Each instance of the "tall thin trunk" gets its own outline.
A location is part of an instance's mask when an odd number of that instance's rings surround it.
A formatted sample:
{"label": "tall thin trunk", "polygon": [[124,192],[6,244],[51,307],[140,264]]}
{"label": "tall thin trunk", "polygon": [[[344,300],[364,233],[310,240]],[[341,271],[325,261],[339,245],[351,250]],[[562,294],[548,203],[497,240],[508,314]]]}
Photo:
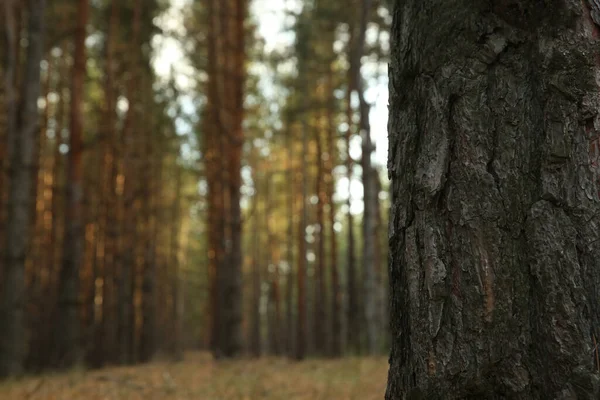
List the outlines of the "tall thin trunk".
{"label": "tall thin trunk", "polygon": [[224,300],[222,314],[223,331],[222,336],[222,351],[224,356],[236,356],[242,351],[242,333],[241,329],[242,317],[242,228],[240,199],[242,150],[244,138],[243,128],[244,108],[245,54],[245,32],[244,27],[247,5],[246,0],[231,0],[229,10],[233,24],[229,27],[230,37],[225,51],[230,60],[226,65],[232,65],[231,76],[226,76],[224,81],[232,83],[231,97],[231,108],[233,112],[231,129],[225,132],[229,139],[227,152],[228,158],[229,226],[229,245],[227,263],[223,266],[227,277],[223,281]]}
{"label": "tall thin trunk", "polygon": [[183,172],[181,167],[176,167],[175,188],[175,195],[171,210],[172,220],[172,227],[170,235],[170,262],[173,276],[172,281],[173,300],[172,313],[175,319],[174,326],[174,332],[172,354],[175,360],[181,360],[183,357],[183,322],[184,312],[182,276],[180,270],[180,247],[181,215],[183,188],[182,189]]}
{"label": "tall thin trunk", "polygon": [[270,260],[267,264],[268,270],[272,264],[273,270],[269,275],[270,286],[269,293],[269,301],[272,305],[273,310],[270,314],[270,349],[273,354],[279,355],[282,351],[282,324],[281,315],[280,268],[281,256],[277,236],[277,230],[276,219],[272,217],[273,205],[272,192],[271,188],[272,184],[271,179],[274,173],[266,175],[265,190],[265,211],[266,225],[265,227],[267,235]]}
{"label": "tall thin trunk", "polygon": [[51,169],[51,199],[49,209],[51,218],[49,222],[50,228],[48,235],[45,252],[47,258],[43,266],[48,272],[48,281],[44,291],[45,303],[42,330],[39,335],[43,338],[38,357],[41,361],[42,366],[48,366],[52,361],[53,353],[53,332],[52,321],[56,318],[57,310],[58,285],[62,252],[60,250],[62,228],[59,216],[63,197],[63,184],[62,177],[64,156],[60,153],[60,149],[64,142],[62,133],[66,124],[67,110],[68,104],[64,94],[69,68],[68,63],[61,59],[60,78],[57,86],[59,95],[56,114],[56,128]]}
{"label": "tall thin trunk", "polygon": [[[142,308],[141,313],[142,321],[140,343],[140,361],[150,361],[156,350],[156,320],[155,315],[157,311],[156,282],[156,257],[154,241],[155,222],[151,212],[156,201],[158,176],[155,172],[153,175],[153,167],[159,158],[149,133],[152,128],[151,124],[146,124],[145,131],[145,151],[142,174],[145,184],[144,194],[142,199],[143,237],[143,267],[141,273],[142,277]],[[177,314],[169,313],[174,321]],[[175,293],[173,291],[171,300],[173,305]],[[171,330],[170,341],[173,342],[173,332]],[[173,284],[173,278],[169,277],[169,283]],[[176,327],[171,324],[172,328]],[[171,265],[171,269],[175,266]]]}
{"label": "tall thin trunk", "polygon": [[4,287],[0,292],[2,296],[0,315],[0,376],[21,374],[26,354],[26,342],[24,308],[26,302],[24,280],[26,254],[30,239],[28,229],[30,225],[32,204],[33,160],[39,120],[37,104],[40,92],[40,64],[43,52],[44,22],[45,0],[29,0],[28,41],[27,57],[21,96],[21,108],[17,111],[16,96],[12,82],[18,66],[13,55],[17,45],[13,1],[5,1],[5,10],[8,57],[6,75],[6,86],[7,96],[9,152],[10,159],[9,170],[10,183],[7,209],[8,211],[4,280]]}
{"label": "tall thin trunk", "polygon": [[132,36],[130,43],[130,56],[129,63],[130,75],[128,79],[126,88],[129,105],[125,118],[121,141],[122,149],[123,177],[123,217],[121,221],[120,238],[119,293],[118,297],[119,317],[119,357],[121,364],[133,363],[135,355],[135,346],[134,342],[135,330],[134,321],[135,317],[134,298],[136,281],[135,277],[137,261],[136,252],[139,239],[138,228],[139,215],[136,211],[139,195],[138,191],[140,166],[139,162],[143,137],[139,131],[141,123],[138,112],[139,97],[137,88],[140,83],[139,75],[140,71],[139,61],[142,6],[142,0],[135,0],[133,6]]}
{"label": "tall thin trunk", "polygon": [[307,194],[307,166],[306,155],[308,147],[308,130],[307,123],[304,119],[302,122],[302,179],[301,202],[301,217],[298,226],[298,250],[297,293],[297,330],[295,359],[302,360],[306,355],[306,343],[308,334],[307,325],[307,305],[306,288],[307,270],[306,238],[307,208],[306,200]]}
{"label": "tall thin trunk", "polygon": [[102,248],[97,250],[103,253],[101,269],[102,275],[102,294],[101,319],[96,331],[97,335],[95,342],[96,354],[93,361],[98,365],[115,360],[114,355],[118,340],[117,300],[116,261],[117,224],[115,208],[117,201],[116,185],[117,171],[117,143],[115,120],[116,115],[114,86],[115,62],[114,56],[116,41],[116,35],[119,21],[118,0],[111,0],[109,21],[105,48],[106,56],[104,90],[105,113],[103,131],[103,153],[101,159],[101,196],[99,224],[103,235]]}
{"label": "tall thin trunk", "polygon": [[289,269],[286,278],[286,349],[288,356],[294,355],[294,317],[293,313],[294,283],[294,216],[294,206],[295,196],[294,189],[296,172],[294,168],[293,159],[293,147],[294,141],[290,130],[286,137],[287,144],[288,170],[288,191],[287,206],[288,210],[287,221],[287,240],[286,244],[287,250],[287,260]]}
{"label": "tall thin trunk", "polygon": [[80,302],[79,297],[79,271],[83,262],[84,231],[83,210],[83,165],[82,161],[83,143],[83,119],[84,81],[86,74],[86,51],[85,46],[86,32],[89,10],[89,0],[79,0],[77,10],[77,27],[75,37],[75,46],[71,93],[69,151],[67,161],[67,172],[65,218],[65,235],[62,268],[60,274],[58,308],[59,318],[54,333],[56,342],[57,362],[60,366],[68,367],[73,365],[81,360],[81,343],[78,311]]}
{"label": "tall thin trunk", "polygon": [[364,97],[364,90],[361,69],[361,61],[364,51],[366,32],[372,0],[362,0],[358,37],[352,61],[353,66],[355,89],[358,95],[360,119],[359,130],[362,140],[362,156],[361,160],[362,174],[364,211],[363,218],[363,265],[364,283],[363,292],[365,319],[367,338],[367,349],[370,355],[376,353],[379,347],[378,340],[378,332],[379,328],[376,323],[377,311],[377,293],[374,258],[375,246],[375,208],[377,204],[377,194],[375,190],[372,172],[371,157],[373,150],[371,138],[369,116],[370,107]]}
{"label": "tall thin trunk", "polygon": [[30,247],[27,263],[38,268],[31,268],[35,277],[26,289],[29,294],[28,327],[32,333],[30,340],[27,364],[27,368],[39,368],[41,361],[39,357],[42,353],[41,346],[43,339],[45,306],[48,301],[44,297],[49,278],[49,271],[46,267],[39,268],[47,256],[46,251],[47,232],[52,228],[47,223],[50,210],[50,199],[47,193],[49,192],[47,176],[51,169],[52,157],[48,157],[47,150],[47,138],[50,113],[49,95],[51,88],[54,61],[52,57],[48,57],[42,95],[45,101],[45,105],[39,137],[34,158],[36,162],[34,169],[33,191],[32,196],[35,200],[35,206],[32,210],[34,217],[32,222],[33,242]]}
{"label": "tall thin trunk", "polygon": [[360,350],[360,339],[362,334],[358,296],[355,250],[354,219],[351,211],[352,207],[352,194],[351,190],[353,177],[353,162],[350,149],[354,123],[353,120],[352,93],[355,87],[355,76],[354,69],[356,68],[353,62],[353,30],[351,26],[350,32],[349,49],[350,66],[348,73],[346,97],[346,119],[348,127],[346,133],[346,165],[348,184],[347,213],[347,291],[346,326],[346,341],[348,346],[352,351],[357,352]]}
{"label": "tall thin trunk", "polygon": [[335,357],[342,355],[341,321],[342,305],[342,298],[337,260],[337,237],[335,227],[336,206],[334,201],[335,185],[335,178],[333,174],[333,170],[336,160],[336,128],[334,119],[335,105],[335,99],[333,96],[333,66],[331,63],[328,73],[328,93],[330,93],[329,104],[327,108],[327,151],[328,155],[326,169],[328,181],[326,185],[326,199],[329,206],[329,239],[330,243],[329,264],[331,277],[330,334],[331,334],[329,347],[331,355]]}
{"label": "tall thin trunk", "polygon": [[325,214],[324,209],[326,200],[325,185],[325,174],[323,156],[323,150],[320,126],[315,128],[315,139],[317,151],[316,156],[317,171],[316,182],[316,191],[318,199],[316,214],[317,214],[317,224],[319,228],[317,239],[317,261],[315,274],[314,293],[314,316],[315,320],[313,333],[314,337],[315,349],[318,355],[323,355],[326,353],[327,340],[326,336],[327,330],[327,316],[326,309],[327,305],[325,289],[325,257],[326,259],[325,246],[326,239],[325,230]]}
{"label": "tall thin trunk", "polygon": [[259,193],[258,189],[259,175],[255,171],[254,178],[255,186],[253,222],[252,235],[253,239],[252,272],[252,296],[250,328],[250,352],[252,356],[257,357],[261,356],[261,336],[260,309],[261,287],[260,248],[260,233],[258,206],[259,200]]}

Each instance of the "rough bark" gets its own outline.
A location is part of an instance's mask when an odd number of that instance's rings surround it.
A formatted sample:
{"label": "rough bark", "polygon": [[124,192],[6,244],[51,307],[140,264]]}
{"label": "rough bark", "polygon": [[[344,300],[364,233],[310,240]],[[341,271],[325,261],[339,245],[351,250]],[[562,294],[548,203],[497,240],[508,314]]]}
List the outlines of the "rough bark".
{"label": "rough bark", "polygon": [[597,399],[600,395],[596,344],[599,330],[600,235],[598,152],[600,95],[596,76],[600,71],[597,45],[599,33],[585,1],[562,0],[551,3],[521,0],[481,2],[458,0],[443,4],[432,0],[397,0],[392,31],[392,58],[390,66],[389,174],[392,181],[393,202],[389,225],[392,347],[386,399],[466,399]]}
{"label": "rough bark", "polygon": [[[6,85],[8,108],[9,168],[8,217],[6,228],[5,266],[0,313],[0,376],[21,374],[26,354],[26,340],[24,308],[26,303],[24,274],[27,249],[30,242],[30,234],[29,230],[33,202],[32,193],[34,158],[35,149],[39,126],[39,119],[37,103],[41,91],[40,74],[40,66],[43,50],[45,0],[29,0],[29,4],[27,56],[19,110],[17,107],[13,81],[18,65],[11,54],[8,58],[6,76]],[[9,53],[17,47],[14,10],[12,1],[5,1],[6,30]]]}

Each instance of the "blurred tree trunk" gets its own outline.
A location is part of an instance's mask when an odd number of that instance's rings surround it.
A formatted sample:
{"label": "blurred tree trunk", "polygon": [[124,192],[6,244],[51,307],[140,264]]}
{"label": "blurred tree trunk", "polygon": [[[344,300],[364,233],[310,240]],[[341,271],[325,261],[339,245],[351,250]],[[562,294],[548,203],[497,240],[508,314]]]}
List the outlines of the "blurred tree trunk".
{"label": "blurred tree trunk", "polygon": [[296,348],[295,358],[298,360],[304,359],[306,355],[306,343],[308,334],[307,327],[307,304],[306,289],[307,267],[306,230],[307,220],[307,175],[308,175],[306,158],[308,147],[308,132],[307,121],[303,120],[301,124],[302,138],[301,171],[302,177],[301,186],[301,190],[299,194],[300,200],[300,207],[301,213],[298,225],[298,260],[297,283],[297,325]]}
{"label": "blurred tree trunk", "polygon": [[597,342],[600,324],[599,292],[600,284],[600,217],[598,75],[600,71],[596,43],[599,33],[597,7],[591,12],[587,2],[560,0],[546,7],[535,1],[487,2],[453,1],[441,8],[436,0],[405,0],[395,2],[390,72],[389,170],[393,196],[389,233],[390,256],[392,349],[386,399],[466,399],[597,399],[600,395]]}
{"label": "blurred tree trunk", "polygon": [[[157,308],[156,285],[156,270],[155,235],[156,224],[154,219],[153,212],[156,208],[160,168],[155,168],[156,163],[159,163],[161,158],[156,150],[150,133],[153,127],[151,123],[152,119],[151,115],[146,115],[145,120],[144,139],[145,143],[143,143],[145,148],[142,165],[142,178],[145,183],[142,199],[143,237],[143,264],[141,274],[142,285],[141,292],[142,298],[141,317],[142,321],[140,343],[140,361],[145,362],[150,361],[156,350],[156,318]],[[175,304],[174,297],[175,297],[173,276],[176,276],[175,266],[170,264],[171,275],[168,280],[168,285],[171,289],[171,304]],[[172,322],[170,331],[169,343],[173,343],[175,326]],[[149,105],[147,100],[152,97],[152,93],[148,93],[143,103],[147,105],[143,109],[148,110]],[[173,322],[176,322],[176,313],[169,312]],[[176,225],[175,220],[170,223]]]}
{"label": "blurred tree trunk", "polygon": [[209,328],[210,348],[214,356],[218,356],[220,351],[220,338],[221,326],[219,284],[219,276],[224,255],[224,183],[222,179],[222,160],[220,156],[221,139],[219,132],[221,121],[219,77],[218,73],[222,65],[219,49],[221,45],[221,39],[219,35],[220,14],[220,1],[210,0],[207,5],[208,21],[208,73],[209,77],[208,90],[207,114],[205,118],[206,134],[204,140],[206,177],[208,189],[208,269],[209,291]]}
{"label": "blurred tree trunk", "polygon": [[83,165],[82,161],[83,143],[83,119],[84,81],[86,74],[86,51],[85,47],[86,29],[89,12],[89,0],[79,0],[77,4],[77,27],[74,41],[75,45],[70,108],[70,125],[69,148],[67,163],[66,204],[65,211],[65,234],[62,267],[60,273],[58,307],[58,322],[55,329],[55,340],[57,363],[63,367],[69,367],[80,361],[82,356],[79,320],[79,271],[83,264],[84,237],[83,192]]}
{"label": "blurred tree trunk", "polygon": [[[268,247],[270,255],[270,262],[267,263],[269,282],[269,301],[272,305],[270,315],[270,348],[272,354],[279,355],[282,353],[282,329],[281,306],[280,279],[280,269],[281,257],[277,233],[277,219],[273,215],[274,209],[273,202],[273,196],[271,188],[274,184],[274,175],[278,173],[278,172],[272,172],[266,176],[265,190],[266,202],[266,229],[268,241]],[[274,162],[269,162],[270,165],[278,165]],[[273,272],[269,271],[272,264]]]}
{"label": "blurred tree trunk", "polygon": [[[229,357],[238,355],[242,349],[242,334],[241,330],[242,314],[242,242],[241,238],[242,228],[240,199],[242,156],[244,137],[243,129],[244,109],[245,59],[245,32],[244,25],[248,6],[245,0],[229,0],[228,12],[232,22],[228,28],[224,23],[226,41],[225,51],[230,76],[224,75],[226,93],[231,102],[224,102],[232,114],[230,121],[231,127],[225,131],[228,140],[228,147],[226,153],[228,157],[228,162],[229,222],[230,246],[228,250],[227,262],[223,267],[224,276],[222,289],[224,296],[222,315],[223,330],[222,335],[222,354]],[[231,92],[227,91],[228,82],[231,86]]]}
{"label": "blurred tree trunk", "polygon": [[133,5],[132,35],[129,44],[129,76],[126,82],[126,92],[128,103],[128,108],[125,117],[121,141],[122,148],[123,190],[123,216],[121,220],[120,235],[119,296],[119,356],[121,364],[129,364],[135,361],[135,303],[136,276],[138,261],[137,252],[140,240],[138,225],[139,221],[140,183],[139,175],[141,171],[140,158],[144,140],[142,133],[142,121],[140,117],[140,102],[139,89],[141,84],[140,73],[140,44],[142,8],[142,0],[134,0]]}
{"label": "blurred tree trunk", "polygon": [[337,154],[336,138],[337,128],[334,121],[335,103],[333,81],[333,64],[331,63],[328,72],[327,80],[329,99],[327,110],[327,148],[326,175],[327,179],[326,188],[326,200],[329,207],[329,236],[330,244],[329,265],[331,277],[331,303],[330,310],[331,314],[330,321],[330,337],[329,352],[332,356],[337,357],[342,355],[342,328],[341,324],[342,310],[342,295],[340,285],[337,252],[337,237],[335,227],[335,223],[336,207],[334,199],[335,187],[335,178],[333,172]]}
{"label": "blurred tree trunk", "polygon": [[44,22],[45,0],[30,0],[29,4],[27,56],[19,108],[16,102],[16,95],[13,84],[16,72],[19,67],[15,54],[18,45],[13,1],[4,1],[4,9],[6,22],[5,29],[7,48],[6,87],[8,123],[7,134],[9,146],[9,166],[8,219],[6,225],[5,268],[1,293],[0,326],[0,376],[20,374],[23,370],[23,365],[26,355],[27,335],[26,337],[24,309],[26,303],[24,278],[26,254],[30,240],[28,229],[30,225],[32,205],[36,201],[32,197],[33,169],[35,149],[39,126],[39,119],[37,102],[40,94],[40,64],[43,52]]}
{"label": "blurred tree trunk", "polygon": [[363,217],[363,267],[364,281],[363,292],[365,319],[367,338],[367,349],[369,354],[377,353],[378,345],[379,330],[377,322],[377,296],[375,256],[375,209],[379,205],[372,174],[371,156],[374,149],[371,139],[369,116],[370,107],[364,97],[363,81],[361,71],[361,61],[364,51],[366,31],[372,0],[362,0],[358,36],[352,62],[353,66],[355,88],[359,99],[359,111],[360,117],[359,132],[362,139],[362,156],[361,160],[364,210]]}
{"label": "blurred tree trunk", "polygon": [[31,269],[35,277],[26,289],[29,294],[28,299],[29,306],[27,326],[31,333],[29,341],[26,365],[27,369],[39,369],[41,362],[40,356],[42,352],[41,345],[44,339],[41,335],[44,331],[44,314],[47,301],[44,296],[49,277],[49,272],[44,263],[47,248],[46,241],[48,236],[50,215],[50,193],[49,181],[46,177],[51,169],[52,157],[47,154],[48,144],[48,127],[51,119],[49,94],[52,89],[52,76],[54,72],[54,61],[50,55],[47,59],[47,66],[44,76],[42,88],[42,97],[45,103],[41,127],[34,157],[36,164],[33,171],[34,175],[32,199],[35,198],[35,206],[31,211],[34,216],[32,223],[33,242],[30,246],[26,267]]}
{"label": "blurred tree trunk", "polygon": [[60,151],[63,140],[62,134],[66,124],[67,110],[68,105],[64,93],[67,89],[67,78],[70,72],[67,60],[59,60],[59,81],[57,85],[58,100],[56,114],[55,136],[51,169],[51,199],[49,208],[51,217],[45,253],[47,258],[43,266],[48,270],[48,280],[43,297],[45,301],[42,329],[40,336],[44,339],[39,348],[40,353],[37,357],[41,360],[41,366],[49,366],[52,362],[54,342],[53,337],[53,322],[57,315],[58,286],[61,261],[62,263],[61,240],[63,231],[60,216],[61,207],[64,203],[63,176],[63,156]]}
{"label": "blurred tree trunk", "polygon": [[259,174],[255,170],[254,179],[255,186],[253,204],[253,219],[252,236],[253,240],[252,268],[252,300],[250,322],[250,354],[254,357],[260,357],[261,353],[261,334],[260,301],[261,295],[260,250],[260,230],[258,209],[259,199]]}
{"label": "blurred tree trunk", "polygon": [[101,159],[101,193],[99,226],[104,238],[98,251],[103,253],[101,266],[102,282],[102,300],[101,311],[102,317],[96,331],[97,335],[95,342],[96,354],[91,362],[96,365],[101,365],[107,362],[116,361],[114,353],[118,342],[117,296],[116,263],[117,226],[116,211],[117,198],[116,185],[118,163],[117,156],[115,81],[115,53],[117,30],[119,23],[118,0],[111,0],[105,46],[106,61],[105,66],[104,93],[104,101],[103,152]]}
{"label": "blurred tree trunk", "polygon": [[180,243],[181,221],[182,217],[181,213],[183,192],[182,183],[182,176],[183,172],[181,167],[175,166],[176,170],[175,185],[175,194],[171,209],[172,223],[170,237],[170,264],[173,271],[172,283],[173,299],[172,313],[175,319],[173,344],[172,353],[175,360],[179,360],[183,359],[183,296],[183,289],[180,265]]}
{"label": "blurred tree trunk", "polygon": [[[5,25],[2,29],[0,37],[0,45],[4,49],[0,54],[5,60],[0,66],[0,81],[3,83],[0,87],[0,254],[5,254],[4,245],[5,247],[6,212],[5,208],[6,202],[7,165],[7,156],[9,111],[7,97],[8,93],[7,86],[6,67],[5,62],[9,60],[6,56],[6,50],[8,47],[8,35],[7,33],[10,29],[7,22],[6,15],[6,5],[10,3],[6,0],[6,4],[0,7],[0,20]],[[5,261],[4,257],[0,257],[0,282],[3,282],[3,274]],[[2,296],[2,286],[0,283],[0,296]]]}
{"label": "blurred tree trunk", "polygon": [[356,76],[354,72],[355,68],[353,52],[353,26],[351,22],[348,49],[349,67],[347,80],[346,103],[346,121],[348,126],[345,139],[346,145],[346,165],[348,184],[347,215],[347,283],[346,294],[347,300],[346,319],[347,323],[346,330],[346,338],[347,346],[354,352],[360,352],[360,341],[362,334],[360,319],[361,314],[358,299],[358,286],[356,269],[354,223],[354,219],[351,211],[352,207],[352,191],[353,169],[354,163],[351,154],[351,142],[354,124],[353,120],[352,93],[356,85],[355,82]]}
{"label": "blurred tree trunk", "polygon": [[327,336],[327,316],[326,309],[327,305],[325,289],[325,261],[326,256],[325,249],[326,238],[325,231],[325,222],[324,209],[326,200],[325,185],[324,181],[325,177],[321,128],[320,124],[315,128],[316,158],[317,169],[316,182],[316,192],[318,200],[316,213],[319,229],[316,240],[317,244],[317,261],[315,274],[314,295],[314,326],[313,333],[316,353],[320,355],[326,354]]}
{"label": "blurred tree trunk", "polygon": [[288,271],[286,277],[286,336],[286,351],[288,356],[294,355],[294,317],[293,313],[294,283],[294,252],[293,248],[294,240],[294,211],[295,193],[294,189],[295,185],[296,172],[293,161],[293,147],[294,143],[291,129],[286,136],[286,150],[288,161],[288,186],[287,209],[287,239],[286,243],[287,253]]}

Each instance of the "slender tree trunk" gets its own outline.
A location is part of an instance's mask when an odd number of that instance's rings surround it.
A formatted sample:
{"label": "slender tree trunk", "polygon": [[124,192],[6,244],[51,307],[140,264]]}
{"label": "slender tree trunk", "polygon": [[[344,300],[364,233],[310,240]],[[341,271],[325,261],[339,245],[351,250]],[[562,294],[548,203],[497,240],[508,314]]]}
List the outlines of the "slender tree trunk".
{"label": "slender tree trunk", "polygon": [[377,293],[374,258],[376,233],[374,220],[377,203],[377,195],[372,177],[371,157],[373,149],[370,133],[369,111],[370,107],[364,97],[363,81],[361,71],[361,60],[364,50],[366,31],[372,0],[362,0],[358,36],[352,62],[353,66],[355,89],[358,95],[360,119],[359,131],[362,139],[362,156],[361,160],[362,174],[364,211],[363,218],[363,267],[364,281],[363,292],[365,319],[367,338],[367,349],[370,354],[374,354],[378,349],[378,327],[376,322],[377,312]]}
{"label": "slender tree trunk", "polygon": [[294,189],[296,172],[293,163],[293,147],[294,141],[290,130],[286,136],[287,143],[288,169],[288,174],[289,178],[288,183],[288,202],[287,244],[287,260],[289,265],[289,269],[286,278],[286,349],[288,357],[294,355],[294,317],[293,313],[294,283],[294,252],[293,248],[294,238],[294,206],[295,196]]}
{"label": "slender tree trunk", "polygon": [[63,184],[62,178],[63,164],[63,156],[60,151],[63,140],[62,133],[64,128],[68,105],[64,93],[69,69],[67,61],[61,60],[60,79],[57,85],[59,96],[57,105],[55,135],[51,172],[52,179],[51,190],[50,212],[51,220],[45,252],[47,258],[44,265],[48,272],[48,280],[43,297],[45,301],[44,314],[43,318],[44,322],[40,335],[43,339],[38,357],[41,361],[42,366],[48,366],[52,362],[54,344],[52,323],[57,315],[57,300],[60,265],[62,260],[60,248],[62,229],[59,216],[62,202]]}
{"label": "slender tree trunk", "polygon": [[322,135],[318,126],[315,130],[315,139],[317,150],[316,156],[317,160],[316,192],[318,197],[317,210],[317,223],[319,227],[319,231],[317,237],[317,262],[315,274],[314,295],[314,315],[315,321],[313,333],[316,353],[320,355],[326,354],[327,336],[327,316],[326,309],[327,305],[325,289],[325,263],[326,259],[325,246],[326,239],[325,230],[325,214],[324,209],[326,200],[325,185],[325,176],[323,156]]}
{"label": "slender tree trunk", "polygon": [[229,10],[231,14],[232,23],[229,29],[231,35],[226,50],[231,61],[226,64],[232,66],[232,76],[225,76],[225,82],[231,81],[232,89],[231,107],[234,111],[231,129],[227,131],[229,142],[228,154],[229,214],[230,219],[229,224],[230,244],[228,261],[224,266],[226,277],[222,290],[224,294],[222,316],[223,329],[222,334],[222,354],[229,357],[238,355],[242,349],[242,333],[241,329],[242,317],[242,240],[241,236],[242,230],[240,195],[241,182],[242,152],[244,137],[242,124],[244,116],[245,48],[245,34],[244,25],[247,9],[246,0],[230,0]]}
{"label": "slender tree trunk", "polygon": [[118,4],[117,0],[111,0],[110,7],[110,12],[105,49],[106,55],[106,60],[104,88],[105,110],[103,133],[103,152],[101,168],[102,172],[101,184],[100,225],[103,235],[102,249],[97,249],[103,253],[102,272],[102,305],[100,326],[97,327],[95,345],[97,353],[93,361],[95,365],[101,365],[108,361],[114,361],[114,351],[117,346],[117,332],[118,328],[116,296],[117,292],[116,269],[116,258],[117,224],[115,208],[117,202],[116,183],[117,173],[116,130],[115,121],[116,117],[114,85],[115,61],[114,57],[116,36],[119,21]]}
{"label": "slender tree trunk", "polygon": [[[145,362],[150,361],[156,350],[156,320],[155,316],[157,312],[156,279],[156,258],[154,238],[155,226],[154,218],[152,214],[156,203],[158,183],[157,170],[153,175],[153,167],[160,158],[152,143],[152,139],[149,134],[152,128],[152,124],[146,124],[145,145],[145,151],[142,174],[145,182],[145,192],[142,199],[143,231],[143,254],[142,285],[141,291],[142,297],[142,308],[141,313],[142,321],[140,343],[140,361]],[[176,278],[176,271],[173,271],[174,265],[170,265],[171,271],[170,281],[171,285],[171,304],[174,304],[175,291],[173,291]],[[173,344],[175,327],[173,323],[170,339]],[[173,322],[176,320],[176,313],[170,313]],[[175,221],[170,222],[176,225]]]}
{"label": "slender tree trunk", "polygon": [[331,64],[328,73],[328,84],[330,96],[327,111],[327,151],[328,155],[327,162],[327,175],[328,181],[326,185],[326,191],[327,203],[329,206],[329,236],[330,244],[329,265],[331,277],[331,303],[330,307],[331,315],[331,332],[329,349],[332,356],[336,357],[342,355],[342,328],[341,324],[342,310],[342,296],[341,292],[337,256],[337,237],[335,227],[336,206],[334,201],[335,185],[335,178],[333,174],[333,169],[336,161],[335,157],[337,151],[335,135],[337,131],[334,120],[335,104],[335,99],[333,96],[333,67]]}
{"label": "slender tree trunk", "polygon": [[142,10],[142,0],[134,0],[133,7],[132,36],[130,41],[129,76],[126,89],[129,106],[125,118],[122,136],[123,176],[123,213],[120,242],[119,293],[118,297],[119,313],[119,359],[122,364],[128,364],[133,362],[135,357],[135,310],[134,299],[136,283],[136,269],[137,261],[136,252],[139,242],[138,227],[139,215],[136,209],[139,201],[139,197],[140,149],[143,145],[143,138],[140,133],[142,121],[139,117],[139,104],[138,85],[140,85],[140,37]]}
{"label": "slender tree trunk", "polygon": [[[280,272],[281,255],[278,240],[276,218],[272,218],[273,206],[272,190],[271,190],[275,172],[267,175],[267,180],[265,184],[266,217],[265,226],[269,245],[270,261],[267,265],[269,270],[270,290],[269,294],[273,309],[270,316],[271,326],[270,330],[271,352],[276,355],[281,354],[283,345],[281,307]],[[269,265],[273,265],[273,270],[271,274]]]}
{"label": "slender tree trunk", "polygon": [[180,247],[181,215],[183,188],[182,187],[182,176],[183,172],[181,167],[176,166],[175,189],[175,197],[171,208],[172,222],[172,227],[170,237],[170,262],[173,272],[173,281],[172,285],[173,295],[173,301],[172,312],[175,319],[174,328],[173,346],[172,353],[175,360],[179,360],[183,359],[183,319],[184,315],[183,302],[183,291],[182,278],[180,270],[181,263],[180,260]]}
{"label": "slender tree trunk", "polygon": [[487,2],[453,1],[441,8],[436,0],[402,0],[395,3],[390,72],[389,170],[393,196],[389,233],[390,256],[392,349],[386,399],[466,399],[597,399],[600,395],[597,342],[600,324],[599,292],[600,284],[600,189],[598,161],[598,74],[600,70],[596,42],[599,36],[597,7],[591,12],[587,2],[560,0],[546,7],[535,1]]}
{"label": "slender tree trunk", "polygon": [[259,197],[258,185],[259,179],[258,173],[255,172],[254,180],[255,182],[254,208],[252,236],[253,240],[252,273],[252,303],[251,310],[250,333],[250,352],[253,357],[260,357],[261,353],[260,305],[261,291],[260,254],[260,232],[258,207]]}
{"label": "slender tree trunk", "polygon": [[361,313],[359,308],[358,295],[355,250],[354,219],[351,211],[352,207],[352,195],[351,191],[353,176],[353,169],[354,163],[352,159],[350,150],[352,135],[353,120],[352,93],[355,87],[355,82],[356,76],[354,72],[355,66],[353,61],[353,29],[351,24],[350,32],[349,47],[349,56],[350,62],[347,81],[348,87],[346,93],[346,119],[348,126],[346,133],[346,164],[348,184],[347,215],[347,282],[346,295],[347,299],[346,318],[347,323],[346,330],[346,341],[348,346],[352,351],[357,352],[360,350],[360,340],[362,333],[360,318]]}
{"label": "slender tree trunk", "polygon": [[301,215],[298,227],[298,245],[297,299],[297,325],[296,348],[295,358],[299,360],[305,359],[306,351],[306,341],[308,336],[307,323],[307,308],[306,286],[307,272],[306,235],[307,213],[306,196],[307,198],[307,166],[306,155],[308,147],[308,132],[307,121],[302,121],[302,179],[301,202]]}
{"label": "slender tree trunk", "polygon": [[37,104],[40,93],[40,64],[43,52],[44,22],[45,0],[29,0],[28,41],[27,60],[24,72],[25,76],[21,98],[21,107],[17,113],[16,96],[12,82],[18,66],[15,59],[11,54],[17,49],[13,1],[5,1],[6,32],[8,47],[8,58],[6,76],[6,85],[8,109],[9,167],[10,183],[8,201],[8,211],[5,264],[0,314],[0,376],[14,375],[22,373],[26,352],[26,340],[24,308],[26,303],[24,278],[26,253],[30,241],[28,229],[30,225],[32,203],[36,200],[31,198],[32,191],[34,156],[39,120]]}
{"label": "slender tree trunk", "polygon": [[78,0],[77,29],[75,39],[75,47],[71,93],[69,151],[67,161],[67,182],[65,216],[65,235],[62,268],[60,274],[58,308],[59,318],[54,332],[56,343],[57,361],[60,366],[69,367],[81,360],[81,342],[78,311],[79,307],[79,270],[83,264],[84,231],[83,210],[83,165],[82,161],[83,143],[83,121],[84,81],[86,73],[86,53],[85,46],[86,32],[89,10],[89,0]]}

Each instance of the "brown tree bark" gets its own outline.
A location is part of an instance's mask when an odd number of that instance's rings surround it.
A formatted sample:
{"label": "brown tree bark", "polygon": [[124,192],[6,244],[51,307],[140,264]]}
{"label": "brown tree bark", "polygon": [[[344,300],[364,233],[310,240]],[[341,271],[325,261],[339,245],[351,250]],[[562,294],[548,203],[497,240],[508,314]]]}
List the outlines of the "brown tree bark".
{"label": "brown tree bark", "polygon": [[549,6],[531,0],[486,2],[456,1],[440,6],[438,1],[404,0],[395,2],[390,73],[389,169],[393,196],[389,232],[390,257],[392,350],[386,399],[466,399],[597,399],[600,395],[596,342],[599,333],[600,243],[600,189],[597,146],[599,113],[598,60],[598,14],[590,10],[587,2],[560,0]]}
{"label": "brown tree bark", "polygon": [[12,1],[5,1],[6,32],[8,47],[8,58],[6,75],[7,107],[8,115],[9,171],[10,185],[8,195],[8,218],[6,228],[5,266],[0,313],[0,376],[14,375],[22,373],[26,352],[26,340],[24,309],[26,301],[24,275],[26,254],[30,239],[29,229],[32,205],[35,200],[31,198],[32,191],[34,156],[39,120],[37,104],[40,93],[40,64],[43,52],[44,20],[45,0],[30,0],[28,4],[30,9],[28,20],[28,49],[21,98],[21,107],[17,108],[16,97],[13,82],[18,65],[13,55],[16,48],[16,25]]}

